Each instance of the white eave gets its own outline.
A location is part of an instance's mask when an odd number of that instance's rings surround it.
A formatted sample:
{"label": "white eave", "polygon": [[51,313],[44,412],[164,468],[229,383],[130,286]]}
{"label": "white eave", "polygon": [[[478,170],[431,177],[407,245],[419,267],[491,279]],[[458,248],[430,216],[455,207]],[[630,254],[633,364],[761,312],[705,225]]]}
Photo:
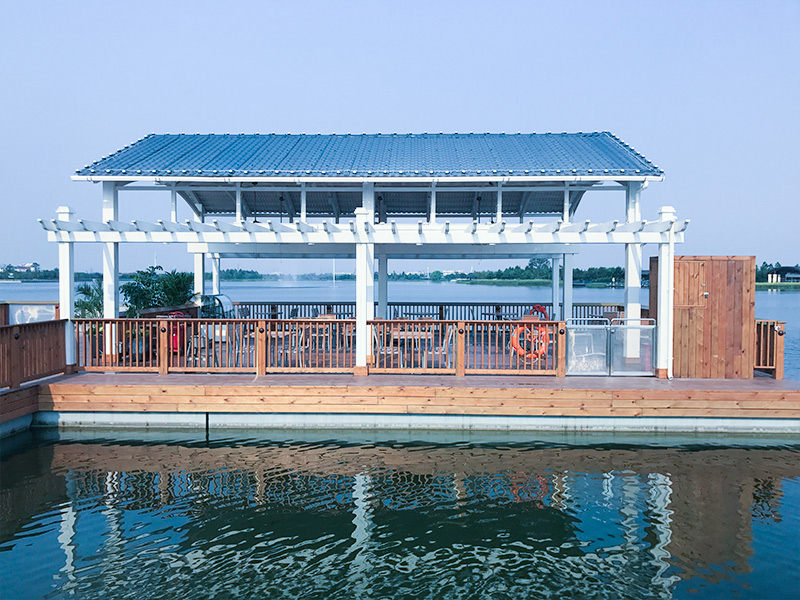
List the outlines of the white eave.
{"label": "white eave", "polygon": [[129,183],[134,182],[173,183],[185,182],[190,183],[291,183],[295,184],[312,183],[340,184],[353,183],[419,183],[423,184],[470,183],[517,183],[540,182],[573,182],[632,181],[647,182],[664,180],[664,175],[652,175],[605,174],[601,175],[559,175],[489,176],[447,176],[443,177],[431,176],[344,176],[326,177],[304,176],[211,177],[207,176],[165,176],[71,175],[72,181],[107,182]]}

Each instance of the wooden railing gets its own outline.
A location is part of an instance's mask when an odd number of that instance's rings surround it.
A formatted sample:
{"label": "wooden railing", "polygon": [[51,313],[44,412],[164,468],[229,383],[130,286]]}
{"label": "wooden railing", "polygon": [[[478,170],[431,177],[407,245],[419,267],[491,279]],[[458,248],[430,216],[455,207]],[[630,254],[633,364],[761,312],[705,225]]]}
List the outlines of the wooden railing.
{"label": "wooden railing", "polygon": [[15,388],[26,382],[62,372],[66,369],[65,352],[65,332],[66,320],[57,320],[0,327],[0,388],[6,387]]}
{"label": "wooden railing", "polygon": [[251,373],[262,374],[269,372],[352,372],[354,365],[354,339],[355,322],[351,320],[317,319],[264,320],[226,319],[87,319],[75,321],[78,368],[90,371],[138,371],[166,373],[171,372]]}
{"label": "wooden railing", "polygon": [[453,321],[423,320],[376,320],[368,322],[372,329],[372,364],[369,372],[384,373],[425,373],[456,374],[459,357],[456,346],[458,323]]}
{"label": "wooden railing", "polygon": [[372,329],[372,365],[369,371],[379,373],[450,373],[458,375],[471,374],[533,374],[565,376],[565,322],[519,320],[509,321],[446,321],[424,320],[375,320],[370,322]]}
{"label": "wooden railing", "polygon": [[[353,372],[355,368],[355,320],[321,319],[84,319],[75,321],[78,369],[91,371],[200,372],[222,373]],[[375,320],[370,322],[371,361],[370,370],[377,373],[438,373],[442,374],[493,373],[564,374],[564,322],[524,321]]]}
{"label": "wooden railing", "polygon": [[756,319],[755,324],[756,329],[755,344],[755,370],[770,374],[776,379],[782,379],[784,368],[784,344],[785,322],[781,321]]}
{"label": "wooden railing", "polygon": [[[536,303],[524,302],[388,302],[387,306],[389,319],[421,318],[456,321],[481,320],[501,320],[520,319],[527,314]],[[236,318],[263,319],[314,318],[319,315],[332,314],[339,318],[355,318],[355,302],[234,302],[235,314]],[[602,318],[607,312],[620,312],[624,310],[624,306],[617,303],[575,303],[573,307],[572,318]],[[547,310],[548,315],[552,316],[552,302],[537,303]]]}
{"label": "wooden railing", "polygon": [[465,323],[465,373],[494,373],[498,374],[517,373],[565,376],[565,323],[552,321],[475,321]]}

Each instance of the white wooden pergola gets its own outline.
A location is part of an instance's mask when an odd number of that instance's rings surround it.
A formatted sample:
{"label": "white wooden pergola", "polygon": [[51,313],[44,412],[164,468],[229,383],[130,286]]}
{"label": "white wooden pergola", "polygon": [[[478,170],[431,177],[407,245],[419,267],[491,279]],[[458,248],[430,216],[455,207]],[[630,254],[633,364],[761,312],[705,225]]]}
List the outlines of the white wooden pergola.
{"label": "white wooden pergola", "polygon": [[[221,161],[218,169],[178,168],[162,147],[184,143],[194,136],[165,141],[146,156],[157,168],[140,168],[143,144],[155,145],[167,136],[149,136],[79,171],[72,179],[102,183],[102,220],[77,219],[68,207],[59,207],[56,219],[39,220],[51,241],[59,243],[60,301],[64,318],[73,318],[74,243],[101,243],[103,262],[104,318],[119,317],[119,244],[181,243],[194,255],[195,292],[204,293],[206,262],[210,258],[213,293],[219,293],[220,260],[227,258],[356,258],[356,366],[366,368],[370,347],[367,320],[386,317],[388,259],[464,259],[548,257],[553,263],[553,318],[559,320],[572,314],[572,256],[588,243],[625,245],[625,310],[627,319],[640,319],[642,244],[657,244],[661,266],[658,273],[657,369],[660,376],[671,376],[672,322],[672,281],[674,244],[682,242],[688,221],[677,221],[672,207],[662,207],[654,220],[642,219],[641,194],[650,182],[663,180],[663,173],[615,137],[605,134],[598,149],[583,150],[589,164],[573,169],[575,155],[560,169],[548,163],[545,170],[523,150],[519,153],[527,168],[519,169],[520,158],[502,144],[526,142],[530,136],[487,138],[507,154],[494,150],[487,169],[485,159],[477,166],[460,157],[434,169],[424,157],[404,169],[379,156],[372,161],[373,169],[302,169],[319,160],[313,145],[322,136],[259,136],[265,148],[288,142],[311,145],[290,170],[285,168],[286,154],[261,160],[260,169],[246,169],[235,153]],[[169,220],[119,220],[120,196],[133,191],[168,192],[170,200]],[[624,208],[618,220],[600,223],[575,219],[575,211],[587,192],[624,195]],[[225,138],[226,148],[255,143],[252,136],[212,136],[205,149]],[[323,154],[360,136],[323,136],[329,138]],[[193,218],[182,222],[177,218],[180,200],[190,208]],[[571,144],[599,134],[565,134]],[[436,144],[454,141],[443,134],[431,137]],[[204,137],[190,148],[201,157]],[[559,265],[564,264],[564,287],[559,289]],[[373,280],[376,269],[378,275],[376,299]]]}

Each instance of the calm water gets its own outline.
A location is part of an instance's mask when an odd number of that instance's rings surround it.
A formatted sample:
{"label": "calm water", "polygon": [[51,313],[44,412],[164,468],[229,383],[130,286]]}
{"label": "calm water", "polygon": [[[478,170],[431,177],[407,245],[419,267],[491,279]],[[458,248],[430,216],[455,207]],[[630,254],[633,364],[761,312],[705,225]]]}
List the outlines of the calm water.
{"label": "calm water", "polygon": [[[515,301],[535,303],[550,301],[550,289],[546,287],[504,287],[424,282],[389,282],[389,298],[393,301]],[[338,282],[334,287],[332,282],[281,281],[277,282],[223,282],[222,290],[235,301],[263,301],[268,299],[278,301],[353,301],[355,297],[355,286],[353,281]],[[787,329],[785,344],[785,378],[800,380],[800,291],[757,291],[756,296],[756,318],[785,320]],[[58,300],[58,283],[29,283],[15,284],[0,281],[0,300]],[[623,289],[598,289],[576,288],[574,294],[574,302],[622,302],[624,297]],[[642,290],[642,300],[645,305],[649,304],[648,290]]]}
{"label": "calm water", "polygon": [[280,437],[241,439],[212,431],[212,439],[148,439],[148,432],[109,433],[84,431],[60,440],[29,434],[4,442],[0,491],[0,594],[4,599],[113,598],[440,598],[696,598],[791,599],[800,594],[800,445],[783,445],[780,440],[725,440],[723,445],[702,445],[691,440],[664,440],[661,446],[607,437],[527,442],[476,440],[445,444],[425,442],[340,440],[346,433],[319,434],[320,439],[287,440]]}

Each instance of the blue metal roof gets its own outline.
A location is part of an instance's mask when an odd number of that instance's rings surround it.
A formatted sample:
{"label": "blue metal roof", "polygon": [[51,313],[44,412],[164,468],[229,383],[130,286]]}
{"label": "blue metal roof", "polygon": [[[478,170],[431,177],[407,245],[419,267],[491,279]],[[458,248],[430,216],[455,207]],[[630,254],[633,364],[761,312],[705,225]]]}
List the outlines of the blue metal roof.
{"label": "blue metal roof", "polygon": [[664,171],[608,131],[588,133],[500,134],[364,134],[360,135],[250,134],[151,134],[77,171],[79,176],[158,177],[266,177],[272,176],[377,177],[389,176],[400,177],[528,176],[535,175],[558,176],[662,176]]}

